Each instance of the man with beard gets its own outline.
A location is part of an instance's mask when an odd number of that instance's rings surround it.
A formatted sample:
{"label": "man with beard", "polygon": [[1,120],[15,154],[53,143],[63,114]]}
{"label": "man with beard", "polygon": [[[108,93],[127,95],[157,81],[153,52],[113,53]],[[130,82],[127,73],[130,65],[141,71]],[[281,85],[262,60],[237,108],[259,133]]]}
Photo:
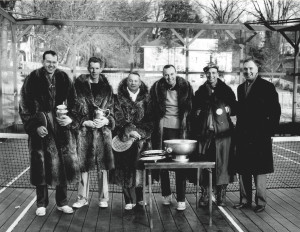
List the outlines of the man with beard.
{"label": "man with beard", "polygon": [[[152,143],[153,149],[163,149],[163,140],[176,139],[188,139],[190,131],[190,116],[192,108],[192,103],[193,91],[190,83],[181,77],[177,76],[176,68],[172,65],[166,65],[163,69],[163,77],[152,85],[150,92],[150,111],[154,126],[152,136]],[[176,189],[178,206],[176,210],[185,210],[186,206],[185,202],[186,180],[187,174],[184,169],[179,169],[175,171],[176,177]],[[161,170],[160,174],[161,180],[161,186],[164,205],[170,205],[171,201],[171,194],[169,172],[168,170]]]}
{"label": "man with beard", "polygon": [[[67,205],[67,182],[75,180],[79,173],[76,149],[76,144],[73,132],[76,126],[74,119],[75,111],[73,111],[76,98],[74,87],[67,74],[57,68],[58,64],[58,57],[56,53],[50,50],[43,53],[42,68],[35,70],[29,74],[24,81],[21,91],[21,97],[19,111],[26,132],[29,136],[29,149],[31,157],[31,166],[30,164],[31,183],[36,186],[37,202],[36,216],[44,216],[46,213],[46,208],[49,202],[48,195],[48,185],[56,186],[56,198],[57,209],[65,213],[73,213],[73,209]],[[60,105],[66,114],[56,118],[56,107]]]}
{"label": "man with beard", "polygon": [[121,141],[127,141],[131,139],[135,141],[128,150],[121,152],[115,152],[115,161],[116,167],[113,173],[113,182],[123,188],[125,203],[125,210],[131,210],[136,204],[143,205],[142,190],[143,183],[142,174],[142,168],[138,161],[142,151],[151,149],[151,142],[152,122],[150,122],[147,113],[147,109],[149,98],[148,89],[144,82],[141,79],[139,73],[135,72],[131,72],[119,85],[115,103],[115,110],[116,128],[115,132]]}
{"label": "man with beard", "polygon": [[[97,171],[99,193],[99,207],[104,208],[108,207],[109,194],[108,185],[108,171],[114,168],[114,158],[111,145],[112,139],[112,130],[114,129],[115,121],[113,117],[113,110],[114,98],[112,88],[105,76],[101,73],[103,69],[104,63],[102,60],[96,57],[91,57],[88,62],[88,68],[89,74],[83,74],[78,77],[75,82],[75,87],[77,95],[77,108],[79,128],[78,137],[77,136],[78,155],[80,163],[81,179],[78,185],[78,199],[73,205],[74,208],[80,208],[83,206],[88,204],[89,190],[89,182],[90,176],[89,171],[93,170],[96,165]],[[105,112],[100,115],[95,114],[98,112]]]}
{"label": "man with beard", "polygon": [[238,105],[236,131],[237,135],[236,163],[237,173],[239,173],[240,189],[240,203],[234,206],[237,209],[246,208],[250,208],[252,203],[252,177],[253,175],[256,188],[255,199],[256,206],[254,212],[260,212],[264,210],[266,205],[266,174],[274,171],[273,163],[272,146],[271,136],[273,135],[279,123],[281,111],[277,93],[273,84],[261,78],[258,74],[258,66],[256,61],[252,59],[248,59],[244,61],[244,72],[245,82],[238,86]]}

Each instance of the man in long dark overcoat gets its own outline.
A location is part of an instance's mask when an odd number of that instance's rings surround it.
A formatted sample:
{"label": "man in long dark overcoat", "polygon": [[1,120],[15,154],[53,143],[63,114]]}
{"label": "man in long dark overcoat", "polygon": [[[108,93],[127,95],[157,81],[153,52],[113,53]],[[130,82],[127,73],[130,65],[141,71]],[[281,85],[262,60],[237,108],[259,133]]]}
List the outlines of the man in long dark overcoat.
{"label": "man in long dark overcoat", "polygon": [[252,59],[248,59],[244,61],[244,66],[243,70],[246,81],[238,86],[238,106],[236,130],[237,135],[236,166],[240,181],[240,204],[234,206],[236,208],[251,207],[252,199],[252,175],[253,175],[256,188],[255,200],[256,206],[254,212],[260,212],[264,210],[266,205],[266,174],[274,172],[273,162],[271,137],[279,123],[281,110],[278,98],[278,94],[273,84],[261,78],[258,74],[258,66],[256,61]]}
{"label": "man in long dark overcoat", "polygon": [[[35,70],[28,75],[24,81],[21,91],[21,97],[19,107],[19,112],[26,132],[29,136],[29,147],[31,162],[30,169],[31,183],[36,186],[37,202],[37,207],[36,214],[43,217],[46,213],[46,208],[49,202],[47,185],[56,186],[56,197],[57,209],[66,213],[73,213],[73,209],[67,205],[67,183],[77,179],[79,173],[79,169],[74,132],[76,128],[74,106],[76,99],[75,89],[67,74],[57,68],[58,62],[58,55],[53,51],[46,51],[43,55],[42,68]],[[65,104],[68,110],[68,114],[60,117],[56,117],[56,106]]]}

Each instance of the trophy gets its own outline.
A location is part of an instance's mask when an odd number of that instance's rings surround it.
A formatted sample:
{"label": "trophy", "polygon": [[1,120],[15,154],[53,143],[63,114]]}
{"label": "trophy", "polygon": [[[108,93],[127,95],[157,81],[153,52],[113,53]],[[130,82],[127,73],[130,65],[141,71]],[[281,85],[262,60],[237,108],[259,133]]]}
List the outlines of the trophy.
{"label": "trophy", "polygon": [[67,111],[67,106],[62,104],[63,105],[59,105],[55,108],[57,108],[56,113],[58,118],[61,118],[62,116],[67,114],[68,110]]}

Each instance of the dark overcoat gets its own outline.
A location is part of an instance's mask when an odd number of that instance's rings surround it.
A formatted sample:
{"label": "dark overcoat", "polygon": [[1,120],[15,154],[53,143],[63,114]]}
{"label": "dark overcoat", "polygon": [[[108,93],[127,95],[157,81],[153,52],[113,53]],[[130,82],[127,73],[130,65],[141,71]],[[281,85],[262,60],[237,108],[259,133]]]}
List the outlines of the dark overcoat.
{"label": "dark overcoat", "polygon": [[[196,138],[199,142],[199,159],[204,160],[216,162],[215,174],[216,180],[216,185],[228,184],[230,180],[230,175],[234,173],[233,167],[230,166],[234,153],[232,140],[233,130],[233,124],[230,117],[235,115],[236,107],[236,98],[234,93],[231,88],[218,78],[216,86],[212,91],[209,87],[207,82],[200,86],[198,90],[195,92],[195,96],[193,102],[193,112],[200,110],[199,116],[195,115],[193,122],[193,128]],[[206,148],[209,137],[208,126],[208,119],[211,111],[212,117],[212,122],[214,130],[215,152],[215,156],[211,158],[211,154],[206,154]],[[226,114],[225,106],[230,106],[230,112]]]}
{"label": "dark overcoat", "polygon": [[281,110],[278,98],[278,94],[273,84],[265,80],[258,76],[254,82],[249,93],[246,95],[246,82],[238,86],[238,106],[236,130],[237,136],[237,149],[236,166],[238,174],[251,174],[253,175],[271,173],[274,171],[273,163],[272,146],[271,137],[278,126],[281,112]]}
{"label": "dark overcoat", "polygon": [[[93,170],[96,164],[98,170],[109,170],[114,168],[114,157],[111,146],[112,138],[112,131],[115,126],[115,121],[113,116],[114,112],[113,109],[114,99],[113,90],[105,76],[101,74],[99,80],[98,84],[100,87],[100,91],[96,94],[95,99],[92,93],[89,74],[88,75],[82,74],[75,81],[75,87],[77,95],[77,102],[76,107],[78,116],[77,120],[79,125],[79,129],[77,137],[77,147],[81,173]],[[108,117],[109,125],[103,127],[98,129],[93,129],[88,127],[82,126],[83,122],[89,120],[93,120],[95,111],[98,107],[105,110],[109,108],[110,114]]]}
{"label": "dark overcoat", "polygon": [[[153,149],[162,149],[163,147],[162,135],[163,123],[163,119],[165,115],[166,111],[166,99],[168,86],[164,78],[162,78],[153,84],[150,90],[150,100],[149,107],[151,116],[154,124],[152,136],[152,145]],[[178,104],[180,124],[180,139],[186,139],[190,138],[191,126],[191,115],[193,94],[193,90],[189,82],[184,79],[184,78],[177,76],[176,81],[178,96]]]}
{"label": "dark overcoat", "polygon": [[138,161],[142,151],[151,149],[151,135],[153,127],[153,124],[150,120],[147,114],[146,115],[149,99],[149,94],[148,89],[144,82],[141,82],[140,91],[135,101],[132,100],[127,89],[127,77],[120,82],[115,102],[115,110],[116,128],[114,132],[122,139],[124,140],[128,139],[130,131],[137,131],[141,135],[142,139],[133,143],[133,144],[129,150],[122,152],[115,152],[116,168],[111,176],[113,177],[113,182],[124,187],[142,186],[142,176],[140,171],[141,167]]}
{"label": "dark overcoat", "polygon": [[[53,74],[55,90],[55,95],[51,90],[53,87],[47,77],[47,72],[43,67],[32,72],[25,78],[20,94],[19,112],[26,132],[29,136],[30,168],[30,176],[32,185],[64,185],[78,178],[79,171],[77,154],[76,149],[76,141],[74,135],[76,127],[74,105],[76,100],[76,96],[73,84],[66,73],[58,69]],[[60,127],[55,118],[55,107],[64,103],[67,105],[68,115],[73,119],[72,123],[65,127]],[[37,128],[44,124],[38,114],[42,113],[46,116],[48,135],[42,138],[37,134]]]}

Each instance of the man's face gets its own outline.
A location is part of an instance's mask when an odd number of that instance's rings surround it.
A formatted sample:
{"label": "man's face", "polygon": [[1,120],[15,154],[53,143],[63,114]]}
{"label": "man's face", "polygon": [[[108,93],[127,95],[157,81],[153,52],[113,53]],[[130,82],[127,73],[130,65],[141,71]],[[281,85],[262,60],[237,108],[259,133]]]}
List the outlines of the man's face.
{"label": "man's face", "polygon": [[249,62],[244,63],[243,73],[245,78],[247,79],[245,80],[250,80],[250,81],[255,79],[258,74],[258,68],[256,64],[252,61],[247,61]]}
{"label": "man's face", "polygon": [[92,79],[96,79],[99,78],[100,73],[102,72],[103,68],[101,68],[101,64],[97,62],[96,63],[92,62],[89,65],[88,70],[90,74]]}
{"label": "man's face", "polygon": [[53,74],[56,69],[57,69],[58,63],[58,57],[56,56],[54,56],[50,54],[46,54],[45,57],[45,58],[42,62],[43,66],[49,74]]}
{"label": "man's face", "polygon": [[176,78],[177,74],[174,68],[172,67],[168,68],[167,68],[163,70],[163,76],[165,79],[168,85],[171,85],[169,86],[174,87],[176,83]]}
{"label": "man's face", "polygon": [[218,70],[215,68],[209,68],[209,70],[205,73],[207,78],[208,83],[213,86],[215,86],[215,85],[217,82],[217,78],[219,77]]}
{"label": "man's face", "polygon": [[141,84],[141,81],[139,76],[134,74],[130,74],[127,79],[127,86],[130,91],[134,93],[138,90]]}

